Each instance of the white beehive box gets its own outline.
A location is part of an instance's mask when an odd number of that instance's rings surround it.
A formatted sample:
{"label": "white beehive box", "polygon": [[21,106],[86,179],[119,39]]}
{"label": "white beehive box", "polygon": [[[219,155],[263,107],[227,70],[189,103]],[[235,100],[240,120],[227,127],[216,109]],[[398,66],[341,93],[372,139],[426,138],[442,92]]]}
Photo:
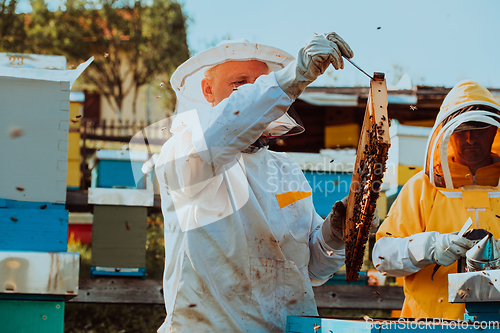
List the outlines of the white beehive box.
{"label": "white beehive box", "polygon": [[386,165],[387,169],[384,179],[384,183],[388,183],[392,190],[402,187],[412,176],[422,170],[424,163],[427,143],[431,128],[425,127],[400,125],[396,120],[392,120],[390,130],[391,145],[388,158]]}
{"label": "white beehive box", "polygon": [[0,157],[0,198],[14,200],[23,201],[57,203],[65,203],[66,195],[69,113],[69,97],[71,85],[92,60],[89,60],[74,71],[2,67],[0,71]]}
{"label": "white beehive box", "polygon": [[76,296],[78,292],[79,270],[79,262],[80,258],[78,253],[70,252],[39,252],[17,251],[0,251],[0,292],[10,294],[44,294],[57,295]]}
{"label": "white beehive box", "polygon": [[69,117],[69,82],[55,82],[7,77],[0,77],[0,97],[2,104],[0,111],[0,134],[0,154],[2,158],[0,162],[0,198],[23,201],[64,203],[66,196],[66,183]]}

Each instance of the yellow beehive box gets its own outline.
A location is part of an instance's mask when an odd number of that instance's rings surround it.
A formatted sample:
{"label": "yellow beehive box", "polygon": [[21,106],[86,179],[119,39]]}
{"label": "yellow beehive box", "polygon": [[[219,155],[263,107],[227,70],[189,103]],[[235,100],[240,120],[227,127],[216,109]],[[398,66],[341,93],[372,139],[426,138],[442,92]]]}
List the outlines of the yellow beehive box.
{"label": "yellow beehive box", "polygon": [[70,188],[79,188],[80,184],[80,160],[68,160],[67,179],[67,187]]}
{"label": "yellow beehive box", "polygon": [[325,126],[325,148],[351,147],[356,147],[358,143],[360,131],[360,124],[351,123],[350,124],[338,125],[331,125]]}
{"label": "yellow beehive box", "polygon": [[397,182],[397,186],[402,186],[416,174],[422,170],[423,170],[423,166],[412,166],[398,165]]}
{"label": "yellow beehive box", "polygon": [[81,118],[83,114],[83,105],[85,98],[84,92],[70,92],[70,97],[69,120],[69,127],[70,131],[79,131],[81,123]]}
{"label": "yellow beehive box", "polygon": [[80,149],[80,133],[78,132],[69,132],[68,141],[68,160],[76,160],[80,161],[81,154]]}
{"label": "yellow beehive box", "polygon": [[384,220],[388,210],[387,203],[387,197],[385,191],[380,191],[379,196],[377,200],[376,206],[377,208],[379,218],[383,221]]}

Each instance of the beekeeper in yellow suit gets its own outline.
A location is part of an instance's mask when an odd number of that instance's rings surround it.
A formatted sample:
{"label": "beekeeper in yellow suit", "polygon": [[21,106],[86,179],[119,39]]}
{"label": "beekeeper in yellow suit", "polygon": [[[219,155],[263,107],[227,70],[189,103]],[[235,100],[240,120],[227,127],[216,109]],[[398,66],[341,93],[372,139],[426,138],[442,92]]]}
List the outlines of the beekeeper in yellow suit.
{"label": "beekeeper in yellow suit", "polygon": [[344,245],[342,237],[342,212],[345,208],[340,201],[335,204],[332,214],[325,220],[317,214],[312,203],[312,189],[297,164],[287,154],[270,151],[267,146],[277,138],[302,132],[303,128],[290,115],[289,107],[302,91],[331,65],[338,69],[343,67],[343,56],[351,58],[353,54],[348,45],[334,33],[313,36],[298,53],[296,59],[280,49],[243,40],[227,41],[194,56],[179,67],[170,79],[178,99],[176,114],[170,130],[174,135],[164,145],[155,167],[160,188],[165,226],[165,253],[164,292],[167,316],[158,332],[285,332],[286,317],[292,315],[318,315],[312,286],[324,283],[344,264]]}
{"label": "beekeeper in yellow suit", "polygon": [[[495,238],[500,238],[500,191],[499,187],[500,165],[500,146],[499,123],[500,105],[488,90],[474,81],[460,81],[448,94],[444,100],[428,141],[424,170],[412,177],[403,187],[377,234],[377,240],[373,252],[373,262],[378,270],[393,276],[404,276],[404,288],[405,298],[401,317],[463,319],[464,313],[464,304],[452,304],[448,302],[448,274],[457,272],[457,261],[475,243],[457,235],[469,217],[473,222],[472,228],[480,228],[491,232]],[[436,264],[442,265],[431,279]]]}

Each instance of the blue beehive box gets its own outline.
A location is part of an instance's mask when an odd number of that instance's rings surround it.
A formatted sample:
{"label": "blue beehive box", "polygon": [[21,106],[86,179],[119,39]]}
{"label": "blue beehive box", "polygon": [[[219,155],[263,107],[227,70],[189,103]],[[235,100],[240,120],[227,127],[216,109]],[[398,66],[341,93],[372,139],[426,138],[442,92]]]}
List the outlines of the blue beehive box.
{"label": "blue beehive box", "polygon": [[147,152],[123,150],[106,150],[102,149],[97,151],[91,162],[90,166],[92,170],[92,187],[105,188],[129,188],[146,189],[146,181],[141,169],[144,163],[149,157]]}
{"label": "blue beehive box", "polygon": [[68,223],[68,217],[69,213],[63,204],[58,204],[38,202],[28,202],[0,199],[0,224],[2,227],[2,233],[0,237],[0,250],[39,251],[57,252],[62,251],[67,251]]}
{"label": "blue beehive box", "polygon": [[316,211],[320,216],[325,217],[329,214],[335,202],[347,196],[349,192],[356,155],[354,149],[345,149],[341,150],[323,150],[319,153],[289,153],[293,160],[297,163],[304,174],[312,190],[312,199]]}
{"label": "blue beehive box", "polygon": [[0,319],[2,322],[2,332],[9,333],[17,333],[21,332],[28,333],[60,333],[64,332],[64,313],[65,303],[62,301],[40,301],[18,300],[0,300]]}
{"label": "blue beehive box", "polygon": [[338,272],[331,277],[326,283],[325,281],[325,285],[366,285],[367,283],[368,277],[366,272],[364,271],[360,271],[359,273],[359,277],[356,281],[350,282],[346,280],[346,276],[344,271],[343,273]]}
{"label": "blue beehive box", "polygon": [[305,176],[310,185],[313,190],[313,203],[317,213],[322,217],[326,217],[330,212],[334,203],[348,195],[350,183],[353,175],[349,173],[330,171],[319,172],[317,171],[304,171]]}

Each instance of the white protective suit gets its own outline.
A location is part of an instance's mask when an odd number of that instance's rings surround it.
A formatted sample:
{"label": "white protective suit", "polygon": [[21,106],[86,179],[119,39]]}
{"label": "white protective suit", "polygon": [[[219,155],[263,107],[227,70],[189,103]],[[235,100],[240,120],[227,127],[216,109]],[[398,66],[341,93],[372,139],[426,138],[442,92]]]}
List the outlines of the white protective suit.
{"label": "white protective suit", "polygon": [[[226,60],[258,60],[266,62],[272,71],[282,68],[294,58],[280,50],[246,42],[227,42],[189,60],[174,73],[171,82],[177,94],[180,108],[171,128],[173,136],[163,147],[155,167],[160,186],[165,227],[166,263],[164,277],[164,293],[167,317],[159,332],[284,332],[287,315],[317,315],[312,286],[322,284],[345,263],[343,244],[337,249],[329,247],[324,241],[321,230],[323,220],[315,211],[312,201],[312,190],[298,165],[285,153],[277,153],[262,147],[252,153],[242,153],[268,129],[280,124],[283,116],[293,101],[283,91],[277,83],[274,72],[260,77],[254,83],[241,86],[226,99],[214,107],[204,103],[199,86],[194,85],[189,89],[189,78],[200,83],[202,70]],[[196,105],[197,111],[180,112],[189,105]]]}

